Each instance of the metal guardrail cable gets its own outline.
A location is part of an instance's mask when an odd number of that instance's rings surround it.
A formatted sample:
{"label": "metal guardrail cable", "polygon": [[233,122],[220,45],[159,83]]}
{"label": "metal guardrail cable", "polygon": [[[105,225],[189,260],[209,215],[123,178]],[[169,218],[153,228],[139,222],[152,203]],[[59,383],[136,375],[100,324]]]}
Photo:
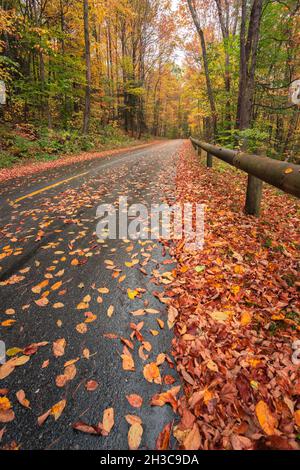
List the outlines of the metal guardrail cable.
{"label": "metal guardrail cable", "polygon": [[214,156],[239,169],[267,183],[284,191],[285,192],[300,198],[300,165],[298,165],[286,162],[275,160],[265,156],[256,155],[227,149],[191,138],[193,145],[204,150],[209,154]]}

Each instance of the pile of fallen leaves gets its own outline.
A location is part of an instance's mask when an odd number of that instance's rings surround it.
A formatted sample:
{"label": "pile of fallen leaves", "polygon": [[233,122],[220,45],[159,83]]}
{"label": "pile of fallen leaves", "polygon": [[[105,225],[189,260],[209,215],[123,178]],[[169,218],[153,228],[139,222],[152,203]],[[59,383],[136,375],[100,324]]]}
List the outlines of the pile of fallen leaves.
{"label": "pile of fallen leaves", "polygon": [[[259,219],[243,214],[246,179],[244,174],[234,169],[215,163],[216,169],[207,169],[199,160],[190,144],[186,143],[181,153],[177,170],[177,194],[179,202],[196,202],[205,204],[205,244],[203,250],[195,252],[188,251],[182,241],[175,243],[174,252],[178,262],[177,279],[166,293],[174,299],[169,307],[169,317],[176,320],[173,346],[178,370],[184,382],[184,395],[179,399],[180,422],[172,430],[182,449],[297,449],[300,429],[300,381],[295,342],[299,336],[299,295],[297,291],[297,250],[299,246],[299,214],[296,200],[268,186],[264,190],[262,215]],[[293,352],[296,360],[292,361]]]}

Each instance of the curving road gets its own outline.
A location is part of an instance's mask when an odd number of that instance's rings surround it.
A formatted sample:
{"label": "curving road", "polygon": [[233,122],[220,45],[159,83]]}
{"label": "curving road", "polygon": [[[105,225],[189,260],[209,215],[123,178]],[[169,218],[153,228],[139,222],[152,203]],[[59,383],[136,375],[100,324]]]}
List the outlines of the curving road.
{"label": "curving road", "polygon": [[[158,299],[158,292],[163,292],[165,279],[161,274],[174,268],[165,249],[155,241],[150,242],[114,240],[100,243],[96,234],[96,209],[100,203],[116,203],[120,195],[128,196],[129,204],[136,202],[148,204],[167,200],[172,203],[174,184],[176,157],[183,141],[168,141],[142,149],[70,166],[0,185],[1,202],[0,211],[0,285],[1,293],[0,326],[0,340],[5,341],[6,349],[21,348],[9,352],[18,356],[23,356],[22,350],[33,343],[48,342],[34,353],[25,349],[29,360],[0,381],[0,393],[8,397],[15,415],[12,421],[0,424],[0,430],[5,429],[0,447],[18,446],[22,449],[128,449],[127,436],[129,426],[124,416],[132,413],[142,419],[144,431],[140,448],[155,448],[155,441],[163,426],[175,418],[170,406],[150,406],[149,401],[154,394],[168,389],[171,385],[149,383],[143,376],[143,368],[161,353],[169,354],[172,334],[167,325],[166,305]],[[103,410],[114,407],[115,424],[108,436],[95,436],[76,431],[71,427],[77,420],[94,425],[102,420]],[[137,324],[143,320],[142,339],[152,345],[147,360],[139,355],[141,340],[129,337],[133,331],[131,323]],[[135,371],[123,370],[121,356],[125,340],[132,341],[134,348],[131,352],[135,363]],[[64,398],[66,406],[57,422],[50,415],[41,427],[36,419]],[[65,364],[74,360],[76,375],[62,387],[57,386],[57,376],[63,375]],[[162,378],[170,374],[177,380],[175,370],[168,359],[159,366]],[[132,408],[125,396],[134,393],[143,397],[142,408]],[[52,343],[59,339],[65,339],[66,344],[63,355],[55,357]],[[17,400],[15,393],[22,389],[30,403],[30,408],[23,407]],[[153,309],[159,312],[134,316],[130,312],[144,309]],[[95,391],[87,391],[86,384],[91,379],[99,384]],[[135,298],[129,299],[127,289],[133,290]],[[106,315],[110,306],[115,307],[112,316]],[[164,320],[163,328],[158,324],[157,319]]]}

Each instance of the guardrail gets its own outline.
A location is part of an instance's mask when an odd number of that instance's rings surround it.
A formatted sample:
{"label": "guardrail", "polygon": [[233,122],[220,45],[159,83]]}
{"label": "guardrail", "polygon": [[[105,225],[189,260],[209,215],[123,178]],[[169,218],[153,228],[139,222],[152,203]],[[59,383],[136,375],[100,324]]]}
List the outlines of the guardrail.
{"label": "guardrail", "polygon": [[300,165],[296,165],[291,163],[275,160],[268,157],[245,153],[240,151],[234,151],[191,138],[191,141],[195,149],[198,149],[198,155],[203,149],[207,154],[207,167],[213,167],[213,156],[218,158],[235,167],[244,171],[248,174],[248,179],[245,209],[246,214],[258,216],[260,212],[260,208],[262,193],[262,183],[263,181],[292,195],[300,198]]}

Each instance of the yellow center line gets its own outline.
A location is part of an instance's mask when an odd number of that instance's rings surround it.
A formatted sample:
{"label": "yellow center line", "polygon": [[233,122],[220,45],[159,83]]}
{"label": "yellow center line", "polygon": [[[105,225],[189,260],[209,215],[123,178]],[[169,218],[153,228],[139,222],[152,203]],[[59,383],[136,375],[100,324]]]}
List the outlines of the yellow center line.
{"label": "yellow center line", "polygon": [[86,171],[77,175],[63,180],[35,191],[25,195],[13,201],[14,204],[19,202],[27,198],[29,198],[36,195],[65,183],[84,175],[88,174],[89,172],[90,171]]}

